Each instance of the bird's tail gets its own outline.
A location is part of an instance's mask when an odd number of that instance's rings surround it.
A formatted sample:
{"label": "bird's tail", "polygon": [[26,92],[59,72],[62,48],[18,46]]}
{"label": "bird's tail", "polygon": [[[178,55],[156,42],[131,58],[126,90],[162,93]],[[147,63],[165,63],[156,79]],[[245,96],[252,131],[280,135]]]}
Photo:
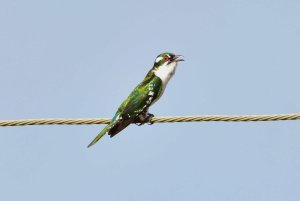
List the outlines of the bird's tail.
{"label": "bird's tail", "polygon": [[108,132],[111,127],[111,126],[109,123],[95,138],[87,147],[88,148],[95,144],[96,143]]}

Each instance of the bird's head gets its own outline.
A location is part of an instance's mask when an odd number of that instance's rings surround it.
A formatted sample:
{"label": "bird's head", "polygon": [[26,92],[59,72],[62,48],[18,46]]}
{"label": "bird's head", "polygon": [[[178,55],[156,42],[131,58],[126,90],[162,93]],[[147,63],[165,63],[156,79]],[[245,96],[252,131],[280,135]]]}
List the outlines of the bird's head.
{"label": "bird's head", "polygon": [[163,53],[157,56],[155,60],[154,67],[155,68],[159,68],[161,66],[167,66],[171,64],[175,64],[180,61],[184,61],[184,58],[183,60],[182,55],[176,55],[172,53],[166,52],[164,53]]}

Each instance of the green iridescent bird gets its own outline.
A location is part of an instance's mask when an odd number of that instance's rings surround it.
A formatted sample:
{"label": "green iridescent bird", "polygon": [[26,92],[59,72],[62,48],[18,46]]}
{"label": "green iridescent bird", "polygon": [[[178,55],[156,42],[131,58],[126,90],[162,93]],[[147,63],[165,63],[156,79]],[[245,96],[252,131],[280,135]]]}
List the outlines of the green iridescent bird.
{"label": "green iridescent bird", "polygon": [[124,102],[120,106],[111,121],[96,137],[88,146],[89,147],[95,144],[99,140],[107,133],[112,137],[128,126],[129,124],[134,123],[140,125],[146,123],[150,123],[152,118],[155,115],[148,113],[149,107],[155,103],[162,95],[168,83],[171,78],[175,73],[178,62],[183,60],[181,56],[166,52],[158,55],[152,68],[148,73],[142,82],[135,88]]}

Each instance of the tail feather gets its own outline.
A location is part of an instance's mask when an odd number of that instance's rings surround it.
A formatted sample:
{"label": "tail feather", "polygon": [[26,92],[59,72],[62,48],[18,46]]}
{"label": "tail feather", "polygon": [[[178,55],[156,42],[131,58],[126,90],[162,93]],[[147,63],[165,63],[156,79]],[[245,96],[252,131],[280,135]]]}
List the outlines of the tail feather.
{"label": "tail feather", "polygon": [[87,147],[88,148],[95,144],[108,132],[111,127],[110,123],[109,125],[106,126],[95,138]]}
{"label": "tail feather", "polygon": [[108,134],[111,138],[127,127],[131,122],[132,124],[132,120],[128,119],[130,120],[124,120],[122,119],[120,120],[115,124],[112,126],[108,132]]}
{"label": "tail feather", "polygon": [[119,118],[120,116],[121,115],[117,113],[110,123],[98,134],[95,138],[87,147],[88,148],[95,144],[107,133],[112,137],[128,126],[129,124],[133,122],[133,119],[129,119],[125,120],[121,118]]}

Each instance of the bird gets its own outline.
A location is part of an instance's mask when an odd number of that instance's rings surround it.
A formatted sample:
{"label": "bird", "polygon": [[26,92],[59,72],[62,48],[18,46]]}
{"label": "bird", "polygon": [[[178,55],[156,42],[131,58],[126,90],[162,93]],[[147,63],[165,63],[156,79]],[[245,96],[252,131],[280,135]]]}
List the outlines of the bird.
{"label": "bird", "polygon": [[111,121],[94,139],[88,146],[88,148],[95,144],[107,133],[111,138],[127,127],[129,124],[134,123],[140,126],[146,123],[152,124],[151,119],[155,116],[148,112],[150,106],[151,106],[157,101],[158,101],[163,94],[168,83],[175,73],[177,66],[178,62],[184,61],[183,56],[167,52],[165,52],[158,55],[155,60],[154,65],[146,75],[142,82],[139,83],[130,94],[123,102],[119,107]]}

